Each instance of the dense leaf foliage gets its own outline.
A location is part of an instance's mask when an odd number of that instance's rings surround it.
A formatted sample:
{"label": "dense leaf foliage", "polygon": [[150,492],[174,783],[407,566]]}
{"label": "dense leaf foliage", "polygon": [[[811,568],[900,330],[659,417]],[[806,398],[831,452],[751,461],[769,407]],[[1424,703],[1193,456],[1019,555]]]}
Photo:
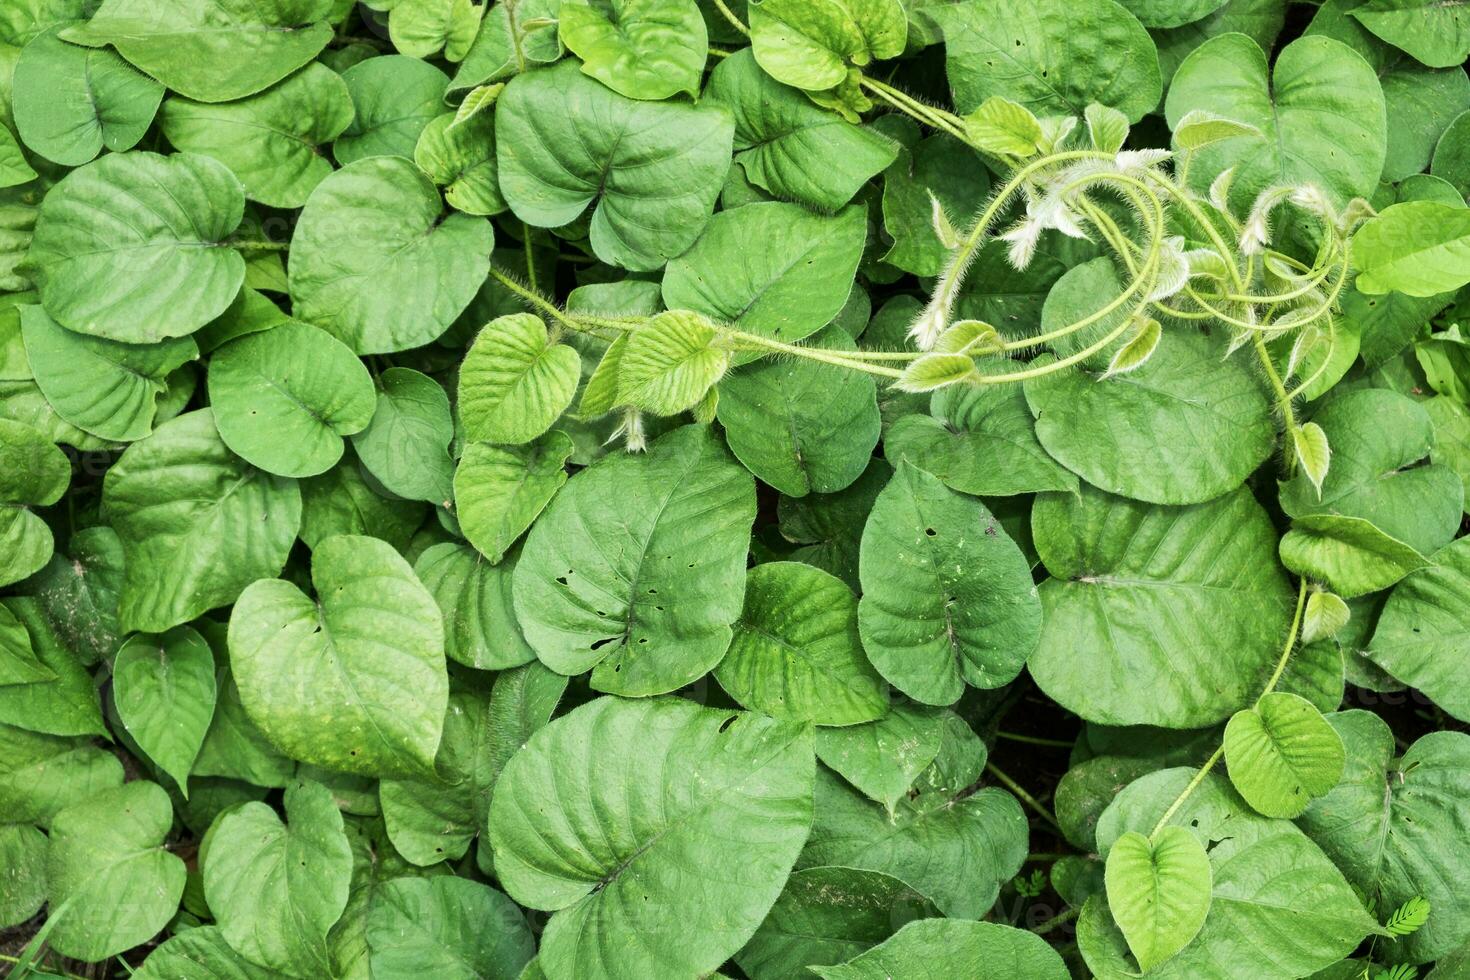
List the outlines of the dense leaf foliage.
{"label": "dense leaf foliage", "polygon": [[1470,7],[1421,0],[0,0],[0,973],[152,980],[697,980],[1416,978],[1470,977],[1470,333]]}

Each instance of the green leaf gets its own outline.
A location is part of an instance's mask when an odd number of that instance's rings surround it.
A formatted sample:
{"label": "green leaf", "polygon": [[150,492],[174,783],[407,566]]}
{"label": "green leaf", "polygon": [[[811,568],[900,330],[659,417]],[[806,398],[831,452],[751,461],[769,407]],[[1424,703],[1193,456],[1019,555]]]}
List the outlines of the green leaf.
{"label": "green leaf", "polygon": [[981,150],[999,156],[1029,157],[1037,153],[1044,141],[1044,135],[1038,119],[1027,107],[1002,96],[991,95],[964,116],[966,133],[976,142]]}
{"label": "green leaf", "polygon": [[[95,747],[87,737],[59,737],[28,731],[7,725],[0,725],[0,746],[4,751],[0,769],[0,801],[9,822],[47,826],[61,810],[123,784],[124,775],[121,763],[111,752]],[[44,848],[40,856],[44,864]]]}
{"label": "green leaf", "polygon": [[765,921],[734,959],[744,972],[755,980],[802,976],[804,968],[840,964],[880,943],[910,921],[938,914],[929,902],[897,878],[879,872],[837,867],[819,867],[793,873]]}
{"label": "green leaf", "polygon": [[934,760],[942,744],[946,711],[895,701],[886,715],[870,723],[840,728],[822,728],[816,732],[816,752],[822,763],[839,774],[867,797],[882,804],[891,815],[898,802],[905,797],[920,775]]}
{"label": "green leaf", "polygon": [[1191,152],[1210,145],[1234,138],[1260,136],[1259,130],[1252,125],[1223,117],[1204,109],[1192,109],[1179,118],[1173,129],[1173,142],[1179,149]]}
{"label": "green leaf", "polygon": [[48,859],[49,839],[36,827],[17,824],[0,825],[0,861],[8,871],[0,889],[0,924],[8,928],[26,922],[42,908],[47,898],[46,868]]}
{"label": "green leaf", "polygon": [[858,600],[842,581],[819,569],[796,562],[774,562],[756,566],[746,577],[745,604],[729,649],[714,673],[721,686],[741,705],[778,719],[841,726],[873,721],[887,713],[888,697],[882,680],[867,660],[858,632]]}
{"label": "green leaf", "polygon": [[[1206,847],[1213,878],[1210,908],[1203,927],[1191,943],[1148,975],[1163,980],[1183,980],[1205,976],[1279,978],[1308,976],[1345,958],[1376,925],[1335,865],[1292,822],[1258,816],[1236,795],[1223,775],[1209,775],[1172,815],[1166,825],[1184,829]],[[1128,831],[1147,833],[1197,772],[1192,768],[1173,768],[1143,776],[1125,789],[1104,814],[1098,826],[1098,843],[1103,855]],[[1099,976],[1137,975],[1137,968],[1123,956],[1126,949],[1101,896],[1091,898],[1078,924],[1078,944],[1091,971]],[[1290,941],[1282,941],[1282,909],[1291,909]]]}
{"label": "green leaf", "polygon": [[[249,718],[240,699],[239,689],[228,664],[217,673],[217,697],[213,719],[193,767],[195,776],[213,776],[244,781],[256,786],[278,788],[287,786],[296,771],[296,763],[281,753]],[[226,642],[221,638],[214,643],[225,653]]]}
{"label": "green leaf", "polygon": [[1420,690],[1455,718],[1470,718],[1470,693],[1462,682],[1469,652],[1462,641],[1470,625],[1466,599],[1470,601],[1470,538],[1461,538],[1431,556],[1432,566],[1412,573],[1394,588],[1383,608],[1366,654],[1392,676]]}
{"label": "green leaf", "polygon": [[909,923],[889,940],[842,965],[815,969],[815,973],[826,980],[883,980],[917,976],[916,968],[942,976],[963,976],[981,980],[999,980],[1010,977],[1025,977],[1029,980],[1064,980],[1070,975],[1061,957],[1042,937],[1028,931],[995,923],[930,919]]}
{"label": "green leaf", "polygon": [[1154,42],[1132,14],[1111,0],[1042,0],[1026,4],[981,3],[934,7],[927,11],[941,26],[946,44],[948,78],[957,108],[963,114],[978,108],[991,96],[1001,96],[1039,115],[1081,115],[1092,102],[1118,109],[1133,123],[1157,107],[1162,90]]}
{"label": "green leaf", "polygon": [[976,213],[984,202],[990,183],[986,169],[976,166],[977,158],[974,150],[947,134],[939,133],[920,140],[918,125],[897,115],[880,118],[877,123],[888,134],[894,135],[903,147],[897,159],[884,173],[882,208],[884,229],[893,240],[893,246],[882,256],[884,261],[921,276],[939,275],[959,237],[949,220]]}
{"label": "green leaf", "polygon": [[1331,637],[1348,624],[1351,617],[1351,610],[1342,597],[1330,592],[1312,591],[1307,598],[1302,626],[1301,638],[1303,646]]}
{"label": "green leaf", "polygon": [[0,188],[7,188],[25,184],[35,179],[37,175],[35,171],[26,160],[20,146],[8,128],[0,124]]}
{"label": "green leaf", "polygon": [[415,562],[415,573],[434,596],[444,619],[446,655],[456,662],[479,669],[506,669],[535,660],[535,653],[527,643],[516,621],[512,603],[512,577],[519,553],[511,551],[499,565],[491,564],[471,547],[449,541],[430,547]]}
{"label": "green leaf", "polygon": [[150,436],[132,445],[108,472],[103,485],[102,506],[118,535],[125,557],[125,572],[119,600],[119,622],[125,631],[162,632],[236,600],[249,583],[281,572],[302,520],[300,494],[294,482],[258,471],[231,453],[217,433],[212,412],[207,409],[184,414],[158,427]]}
{"label": "green leaf", "polygon": [[[520,904],[553,913],[542,936],[539,961],[548,978],[650,976],[662,971],[694,976],[714,970],[749,940],[779,895],[811,826],[813,764],[810,728],[749,714],[703,708],[677,698],[625,701],[606,696],[580,708],[536,733],[505,769],[492,802],[489,823],[499,881]],[[599,753],[608,739],[629,746],[610,767]],[[542,816],[549,805],[567,815],[567,821],[549,827]],[[639,799],[663,800],[656,809],[637,806]],[[635,945],[621,940],[634,932],[644,939]]]}
{"label": "green leaf", "polygon": [[817,107],[801,92],[780,84],[765,73],[747,50],[741,50],[722,60],[713,70],[705,94],[706,100],[726,106],[734,117],[735,161],[754,185],[780,198],[794,200],[830,213],[846,205],[866,181],[892,163],[900,147],[871,128],[852,124],[837,114]]}
{"label": "green leaf", "polygon": [[1433,442],[1433,425],[1424,409],[1410,398],[1384,389],[1363,389],[1345,392],[1332,399],[1313,418],[1330,440],[1334,450],[1331,470],[1323,482],[1320,495],[1303,473],[1280,486],[1282,510],[1295,519],[1321,515],[1356,517],[1370,522],[1383,532],[1426,556],[1449,542],[1460,525],[1464,492],[1458,476],[1447,466],[1436,464],[1410,467],[1428,454]]}
{"label": "green leaf", "polygon": [[26,45],[16,64],[12,95],[16,129],[25,145],[55,163],[77,167],[94,159],[104,147],[115,152],[130,150],[146,135],[165,92],[162,85],[133,68],[111,50],[91,50],[61,41],[55,28],[43,32]]}
{"label": "green leaf", "polygon": [[1361,227],[1352,239],[1354,264],[1360,269],[1356,282],[1357,290],[1370,295],[1397,292],[1417,297],[1427,297],[1457,289],[1470,280],[1465,266],[1470,259],[1470,210],[1433,201],[1410,201],[1391,206]]}
{"label": "green leaf", "polygon": [[1041,629],[1041,608],[1024,555],[982,503],[949,490],[935,476],[902,462],[874,505],[863,532],[860,565],[862,585],[859,619],[864,647],[878,672],[897,689],[925,704],[948,705],[960,697],[966,684],[988,690],[1011,682],[1022,669]]}
{"label": "green leaf", "polygon": [[560,431],[551,431],[528,445],[506,448],[477,442],[467,445],[455,474],[455,504],[457,517],[464,535],[491,564],[498,563],[514,543],[531,525],[567,480],[565,466],[574,449],[571,439]]}
{"label": "green leaf", "polygon": [[1369,521],[1359,518],[1324,514],[1306,516],[1295,520],[1280,542],[1281,563],[1295,573],[1328,583],[1344,597],[1353,598],[1392,586],[1410,573],[1431,563],[1411,546],[1386,534]]}
{"label": "green leaf", "polygon": [[211,925],[192,928],[179,933],[158,946],[132,975],[139,980],[173,980],[185,976],[197,976],[204,980],[274,980],[281,975],[249,962],[241,957],[226,943],[218,927]]}
{"label": "green leaf", "polygon": [[21,685],[55,680],[57,675],[37,659],[25,626],[4,607],[0,605],[0,686]]}
{"label": "green leaf", "polygon": [[460,370],[458,403],[467,438],[474,441],[517,445],[531,442],[550,428],[570,404],[580,378],[581,360],[576,350],[564,344],[551,342],[543,321],[530,313],[518,313],[495,318],[479,332]]}
{"label": "green leaf", "polygon": [[426,61],[399,55],[370,58],[342,72],[355,110],[355,117],[333,144],[333,153],[340,165],[346,166],[368,157],[386,155],[413,159],[417,143],[428,124],[444,112],[447,78],[443,72]]}
{"label": "green leaf", "polygon": [[187,875],[184,862],[162,846],[172,822],[172,808],[167,795],[156,783],[137,781],[99,793],[58,813],[51,824],[48,866],[49,899],[55,909],[67,908],[54,922],[48,944],[59,954],[81,960],[99,961],[148,941],[165,926],[177,910]]}
{"label": "green leaf", "polygon": [[754,482],[705,426],[684,426],[654,441],[646,454],[606,456],[571,479],[532,528],[514,578],[515,611],[526,637],[544,665],[568,676],[592,669],[592,688],[631,697],[670,692],[706,674],[724,655],[743,601],[750,526],[755,514]]}
{"label": "green leaf", "polygon": [[1442,958],[1467,940],[1466,911],[1470,904],[1463,882],[1470,863],[1459,829],[1463,795],[1470,783],[1470,738],[1459,732],[1434,732],[1421,737],[1401,755],[1388,724],[1369,711],[1353,710],[1327,716],[1346,746],[1346,766],[1341,781],[1325,796],[1313,801],[1297,822],[1383,915],[1420,895],[1428,900],[1431,910],[1427,923],[1414,932],[1378,946],[1388,951],[1388,959],[1417,963]]}
{"label": "green leaf", "polygon": [[[831,217],[813,214],[796,205],[777,201],[744,206],[713,216],[699,239],[686,253],[669,263],[663,282],[663,301],[670,310],[690,309],[739,329],[788,342],[804,339],[834,319],[841,310],[851,289],[867,235],[866,209],[850,207]],[[748,248],[754,240],[762,243],[758,251]]]}
{"label": "green leaf", "polygon": [[560,39],[583,62],[581,71],[620,94],[634,99],[661,100],[684,92],[697,97],[708,49],[705,23],[694,0],[563,0],[558,14]]}
{"label": "green leaf", "polygon": [[391,352],[421,346],[439,337],[468,305],[488,273],[493,236],[488,220],[459,213],[443,216],[443,204],[433,183],[408,160],[380,156],[355,162],[328,176],[313,191],[295,227],[289,261],[290,289],[295,315],[328,331],[360,354]]}
{"label": "green leaf", "polygon": [[399,0],[392,4],[388,20],[389,36],[393,44],[401,53],[415,58],[426,59],[442,51],[446,60],[454,63],[463,59],[477,35],[484,7],[469,0]]}
{"label": "green leaf", "polygon": [[285,823],[266,803],[252,802],[224,813],[210,830],[202,855],[203,885],[206,898],[218,922],[221,935],[239,955],[290,976],[314,977],[330,971],[326,935],[346,906],[353,860],[340,813],[329,790],[320,784],[300,780],[287,788],[284,799]]}
{"label": "green leaf", "polygon": [[1264,695],[1255,706],[1237,712],[1226,726],[1224,742],[1225,758],[1232,784],[1255,810],[1267,816],[1295,818],[1303,812],[1312,798],[1324,795],[1335,786],[1343,771],[1344,751],[1342,740],[1310,702],[1296,695],[1274,691]]}
{"label": "green leaf", "polygon": [[46,620],[39,604],[27,596],[0,600],[0,605],[26,629],[31,647],[42,667],[56,676],[54,681],[0,686],[0,723],[50,735],[64,736],[103,735],[106,731],[92,678]]}
{"label": "green leaf", "polygon": [[973,791],[985,767],[985,746],[959,717],[947,711],[942,715],[944,733],[939,754],[892,812],[854,792],[842,780],[823,769],[818,769],[815,822],[799,867],[842,866],[879,871],[900,878],[931,901],[946,915],[958,918],[981,918],[993,906],[1002,884],[1019,872],[1027,853],[1027,823],[1019,803],[1007,793],[991,787]]}
{"label": "green leaf", "polygon": [[1370,0],[1350,13],[1370,31],[1386,42],[1402,49],[1426,65],[1441,68],[1459,66],[1470,54],[1470,20],[1464,11],[1452,5],[1426,0]]}
{"label": "green leaf", "polygon": [[580,73],[574,61],[516,76],[500,97],[496,109],[497,155],[501,192],[518,218],[536,227],[555,228],[575,220],[591,205],[590,241],[597,258],[630,270],[654,270],[692,245],[708,219],[729,165],[733,127],[730,113],[716,104],[648,103],[627,99]]}
{"label": "green leaf", "polygon": [[755,0],[749,4],[750,36],[753,54],[760,67],[778,81],[804,90],[819,91],[836,87],[847,79],[849,65],[864,66],[875,60],[893,58],[904,52],[908,24],[899,0],[821,0],[807,3],[800,0]]}
{"label": "green leaf", "polygon": [[323,65],[314,63],[268,90],[239,101],[212,105],[173,95],[164,103],[161,123],[164,134],[178,150],[214,158],[230,169],[244,186],[246,198],[275,208],[297,208],[305,204],[313,189],[333,170],[319,148],[337,138],[353,122],[353,100],[342,78]]}
{"label": "green leaf", "polygon": [[40,306],[25,306],[20,308],[26,352],[35,381],[56,413],[64,420],[100,438],[127,442],[145,437],[152,429],[160,399],[167,390],[167,379],[172,372],[199,355],[195,342],[184,337],[148,345],[125,344],[62,329]]}
{"label": "green leaf", "polygon": [[672,415],[694,408],[723,376],[728,368],[732,354],[719,344],[719,336],[709,321],[699,314],[683,310],[670,310],[636,326],[627,335],[628,339],[617,360],[618,382],[618,402],[660,415]]}
{"label": "green leaf", "polygon": [[1036,422],[1036,438],[1051,456],[1088,482],[1112,493],[1158,504],[1194,504],[1214,499],[1233,490],[1271,454],[1275,432],[1269,400],[1261,382],[1244,357],[1221,361],[1223,346],[1219,341],[1195,332],[1173,331],[1162,337],[1152,357],[1138,370],[1102,380],[1095,371],[1073,368],[1024,382],[1025,395]]}
{"label": "green leaf", "polygon": [[1341,206],[1350,198],[1371,194],[1382,171],[1387,142],[1382,90],[1372,68],[1339,41],[1320,36],[1304,37],[1283,48],[1268,73],[1268,61],[1260,46],[1248,37],[1231,33],[1209,39],[1186,58],[1171,83],[1164,108],[1171,128],[1177,129],[1187,114],[1198,109],[1254,127],[1257,132],[1209,144],[1192,153],[1189,184],[1202,191],[1225,169],[1235,167],[1228,198],[1244,214],[1261,192],[1272,186],[1317,185]]}
{"label": "green leaf", "polygon": [[[1115,725],[1148,724],[1174,728],[1202,727],[1221,720],[1254,698],[1277,655],[1291,616],[1291,598],[1285,576],[1274,561],[1276,534],[1265,512],[1245,488],[1206,504],[1177,508],[1150,506],[1107,495],[1084,484],[1079,495],[1049,494],[1039,498],[1031,516],[1036,548],[1052,577],[1039,587],[1044,610],[1042,636],[1027,666],[1046,695],[1089,721]],[[1136,695],[1142,683],[1151,693],[1146,701]]]}
{"label": "green leaf", "polygon": [[362,431],[374,417],[375,399],[372,380],[362,363],[347,346],[323,330],[297,321],[288,321],[268,330],[235,339],[214,353],[209,366],[209,395],[219,433],[228,446],[251,464],[276,475],[288,477],[314,476],[324,472],[340,461],[344,448],[343,437]]}
{"label": "green leaf", "polygon": [[174,779],[187,799],[188,776],[213,717],[216,698],[215,660],[208,643],[192,628],[183,625],[161,635],[136,634],[123,644],[113,663],[113,699],[124,726],[148,758]]}
{"label": "green leaf", "polygon": [[71,172],[46,195],[38,216],[28,262],[47,313],[66,329],[127,343],[147,343],[190,334],[225,311],[243,284],[245,264],[239,253],[223,246],[242,220],[244,197],[238,181],[224,166],[206,157],[135,152],[109,155]]}
{"label": "green leaf", "polygon": [[1106,888],[1110,908],[1139,966],[1146,973],[1170,958],[1195,938],[1205,921],[1211,902],[1212,872],[1205,848],[1193,834],[1179,826],[1162,827],[1155,840],[1131,830],[1114,841],[1106,859]]}
{"label": "green leaf", "polygon": [[389,492],[405,498],[446,506],[451,501],[454,464],[448,452],[454,436],[454,424],[448,395],[436,380],[410,368],[392,367],[378,377],[377,405],[367,428],[352,437],[353,446],[366,470]]}
{"label": "green leaf", "polygon": [[1325,433],[1317,423],[1308,421],[1293,431],[1293,448],[1297,462],[1302,468],[1303,473],[1317,490],[1320,496],[1323,482],[1330,468],[1331,448]]}
{"label": "green leaf", "polygon": [[374,976],[405,976],[427,972],[430,976],[463,980],[493,977],[515,978],[536,953],[534,938],[521,910],[501,892],[472,880],[445,876],[433,878],[405,878],[388,882],[368,916],[366,937],[370,949],[369,962]]}
{"label": "green leaf", "polygon": [[429,866],[463,857],[478,833],[484,830],[494,787],[506,763],[534,732],[546,724],[567,685],[566,679],[535,663],[498,676],[493,690],[461,689],[451,694],[444,733],[435,762],[436,777],[431,780],[383,780],[378,790],[387,832],[396,850],[414,865]]}
{"label": "green leaf", "polygon": [[[736,370],[721,383],[718,415],[733,453],[755,476],[788,496],[800,497],[810,493],[832,494],[851,485],[868,465],[881,428],[875,386],[871,375],[806,359],[764,359]],[[851,347],[851,340],[837,327],[821,331],[812,341],[813,347]]]}
{"label": "green leaf", "polygon": [[59,500],[70,482],[71,466],[65,454],[42,432],[25,424],[0,418],[0,509],[0,565],[0,584],[10,584],[24,579],[45,566],[52,557],[54,545],[51,531],[44,521],[30,510],[30,506],[47,506]]}
{"label": "green leaf", "polygon": [[556,61],[565,53],[559,38],[557,21],[561,0],[521,0],[512,9],[499,4],[490,5],[485,12],[480,30],[449,87],[448,96],[488,83],[507,80],[528,68]]}
{"label": "green leaf", "polygon": [[891,460],[905,459],[962,493],[984,496],[1003,496],[1042,491],[1076,490],[1077,478],[1048,456],[1036,439],[1033,421],[1020,386],[993,384],[945,388],[934,394],[928,414],[906,415],[889,428],[884,438],[885,456]]}
{"label": "green leaf", "polygon": [[293,584],[279,579],[258,579],[242,594],[230,617],[229,641],[231,660],[246,712],[274,744],[294,758],[328,768],[369,775],[408,774],[430,770],[441,733],[447,696],[442,619],[433,597],[416,578],[407,562],[382,540],[344,535],[323,540],[312,555],[312,581],[318,597],[314,600]]}
{"label": "green leaf", "polygon": [[505,211],[507,206],[499,190],[496,166],[493,115],[479,113],[465,120],[453,114],[438,116],[426,126],[420,135],[414,151],[415,164],[445,190],[445,200],[456,210],[473,215],[492,215]]}

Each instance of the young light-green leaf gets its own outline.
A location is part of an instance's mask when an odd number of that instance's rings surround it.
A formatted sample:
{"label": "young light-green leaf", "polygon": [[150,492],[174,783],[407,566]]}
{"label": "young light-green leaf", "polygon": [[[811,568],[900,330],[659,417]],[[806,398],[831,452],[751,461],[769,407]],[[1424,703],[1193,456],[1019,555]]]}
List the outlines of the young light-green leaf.
{"label": "young light-green leaf", "polygon": [[1296,695],[1274,691],[1263,696],[1255,706],[1236,713],[1226,726],[1224,741],[1225,759],[1232,784],[1255,810],[1269,817],[1294,818],[1302,813],[1313,798],[1327,794],[1342,776],[1345,754],[1341,739],[1311,703]]}
{"label": "young light-green leaf", "polygon": [[1206,918],[1211,902],[1212,874],[1209,859],[1203,845],[1191,832],[1178,826],[1163,827],[1154,840],[1137,832],[1128,832],[1114,841],[1107,855],[1105,876],[1108,904],[1140,967],[1146,973],[1171,957],[1196,937]]}

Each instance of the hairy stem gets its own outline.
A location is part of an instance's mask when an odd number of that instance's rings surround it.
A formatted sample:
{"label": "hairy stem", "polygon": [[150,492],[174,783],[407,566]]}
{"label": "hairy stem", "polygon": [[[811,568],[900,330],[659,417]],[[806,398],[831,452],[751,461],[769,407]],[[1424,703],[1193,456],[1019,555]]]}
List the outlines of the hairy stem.
{"label": "hairy stem", "polygon": [[1048,824],[1061,835],[1060,825],[1050,811],[1006,773],[999,769],[991,763],[987,762],[985,771],[990,774],[1008,790],[1029,807]]}

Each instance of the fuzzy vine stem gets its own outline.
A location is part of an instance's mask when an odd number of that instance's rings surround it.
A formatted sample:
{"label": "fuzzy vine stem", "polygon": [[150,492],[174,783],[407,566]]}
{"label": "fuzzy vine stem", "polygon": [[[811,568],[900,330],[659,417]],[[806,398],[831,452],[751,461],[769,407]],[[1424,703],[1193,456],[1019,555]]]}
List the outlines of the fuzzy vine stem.
{"label": "fuzzy vine stem", "polygon": [[[1300,631],[1308,588],[1306,577],[1299,580],[1299,588],[1295,611],[1283,649],[1272,673],[1254,704],[1257,708],[1266,696],[1274,692],[1284,673],[1295,650]],[[1154,839],[1202,783],[1224,755],[1225,750],[1223,740],[1181,792],[1165,811],[1149,833],[1150,840]]]}
{"label": "fuzzy vine stem", "polygon": [[1062,831],[1058,822],[1048,809],[1011,777],[988,761],[984,770],[991,775],[1031,809],[1061,835]]}
{"label": "fuzzy vine stem", "polygon": [[750,36],[750,30],[726,3],[725,0],[713,0],[717,9],[729,24],[737,30],[741,35]]}

